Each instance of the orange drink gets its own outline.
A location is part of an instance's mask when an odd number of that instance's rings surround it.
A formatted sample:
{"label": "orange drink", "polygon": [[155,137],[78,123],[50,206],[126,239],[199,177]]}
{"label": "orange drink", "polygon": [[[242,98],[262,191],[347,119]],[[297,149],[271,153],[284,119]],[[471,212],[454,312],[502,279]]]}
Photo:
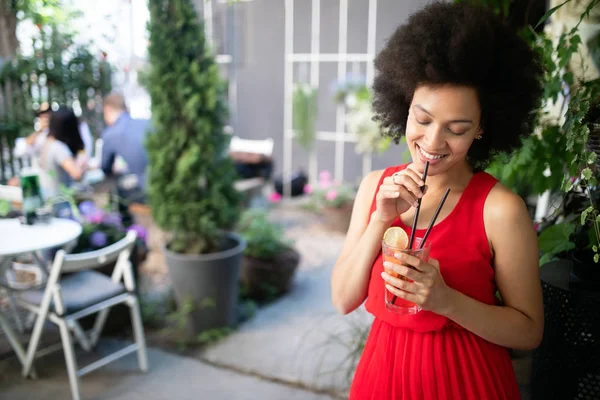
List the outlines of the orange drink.
{"label": "orange drink", "polygon": [[[410,254],[419,258],[424,261],[428,261],[431,246],[431,242],[425,242],[425,245],[419,250],[422,239],[417,237],[414,241],[414,248],[410,250],[406,248],[408,243],[408,237],[402,228],[398,227],[391,227],[386,232],[382,241],[382,253],[384,262],[388,262],[400,265],[402,265],[400,261],[395,256],[396,253],[403,253]],[[384,295],[386,308],[392,312],[400,314],[415,314],[422,309],[418,306],[411,302],[396,296],[384,286],[385,293]],[[384,267],[385,271],[392,276],[407,281],[412,282],[413,281],[389,269]]]}

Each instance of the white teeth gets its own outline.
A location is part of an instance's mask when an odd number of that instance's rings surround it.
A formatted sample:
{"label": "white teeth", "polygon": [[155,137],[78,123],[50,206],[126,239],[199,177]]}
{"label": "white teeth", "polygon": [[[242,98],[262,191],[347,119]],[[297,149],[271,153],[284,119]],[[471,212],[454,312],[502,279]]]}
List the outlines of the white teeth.
{"label": "white teeth", "polygon": [[422,155],[429,159],[434,160],[440,159],[445,156],[443,155],[433,155],[425,151],[420,147],[418,147]]}

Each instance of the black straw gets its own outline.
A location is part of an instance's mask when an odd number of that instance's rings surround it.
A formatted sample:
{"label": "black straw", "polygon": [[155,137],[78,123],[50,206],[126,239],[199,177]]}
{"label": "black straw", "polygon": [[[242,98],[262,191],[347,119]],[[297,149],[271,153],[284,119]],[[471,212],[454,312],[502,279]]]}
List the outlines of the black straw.
{"label": "black straw", "polygon": [[[442,208],[450,192],[450,188],[447,188],[437,208],[427,229],[419,245],[418,250],[422,249],[426,242],[427,237],[429,236],[430,232],[433,227]],[[391,302],[393,306],[397,298],[395,294]],[[411,234],[411,240],[412,240],[414,229],[413,227],[413,231]],[[427,171],[428,162],[427,162],[425,171]],[[411,246],[408,247],[411,249]],[[418,207],[417,210],[418,213]]]}
{"label": "black straw", "polygon": [[[418,204],[415,211],[410,238],[409,237],[408,249],[412,249],[414,241],[415,233],[418,221],[420,208],[422,197],[417,199]],[[425,183],[429,166],[429,161],[426,161],[423,174],[422,173],[423,186],[420,187],[422,193],[425,188]]]}
{"label": "black straw", "polygon": [[418,249],[422,249],[431,230],[434,225],[439,214],[447,198],[451,188],[447,188],[437,208],[427,229],[421,241]]}

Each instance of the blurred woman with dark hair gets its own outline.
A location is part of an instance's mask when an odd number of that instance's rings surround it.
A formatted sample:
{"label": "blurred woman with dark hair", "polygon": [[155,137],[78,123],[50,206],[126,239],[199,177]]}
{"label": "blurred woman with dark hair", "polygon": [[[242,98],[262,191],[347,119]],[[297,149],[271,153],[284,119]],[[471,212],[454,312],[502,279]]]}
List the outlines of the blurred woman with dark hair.
{"label": "blurred woman with dark hair", "polygon": [[49,133],[41,152],[40,161],[40,166],[42,170],[41,179],[41,184],[44,196],[47,198],[58,194],[61,185],[68,186],[74,181],[80,180],[83,175],[85,169],[76,160],[78,155],[84,148],[84,144],[81,138],[78,120],[72,109],[66,107],[62,107],[56,111],[51,113],[49,125]]}

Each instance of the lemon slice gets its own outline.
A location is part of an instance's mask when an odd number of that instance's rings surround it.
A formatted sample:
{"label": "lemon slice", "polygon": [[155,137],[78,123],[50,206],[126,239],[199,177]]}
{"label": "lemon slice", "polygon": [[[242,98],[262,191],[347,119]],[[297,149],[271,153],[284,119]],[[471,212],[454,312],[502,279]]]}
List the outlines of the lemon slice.
{"label": "lemon slice", "polygon": [[400,227],[391,227],[386,230],[383,237],[383,241],[389,246],[399,249],[405,249],[408,244],[409,238],[406,232]]}

